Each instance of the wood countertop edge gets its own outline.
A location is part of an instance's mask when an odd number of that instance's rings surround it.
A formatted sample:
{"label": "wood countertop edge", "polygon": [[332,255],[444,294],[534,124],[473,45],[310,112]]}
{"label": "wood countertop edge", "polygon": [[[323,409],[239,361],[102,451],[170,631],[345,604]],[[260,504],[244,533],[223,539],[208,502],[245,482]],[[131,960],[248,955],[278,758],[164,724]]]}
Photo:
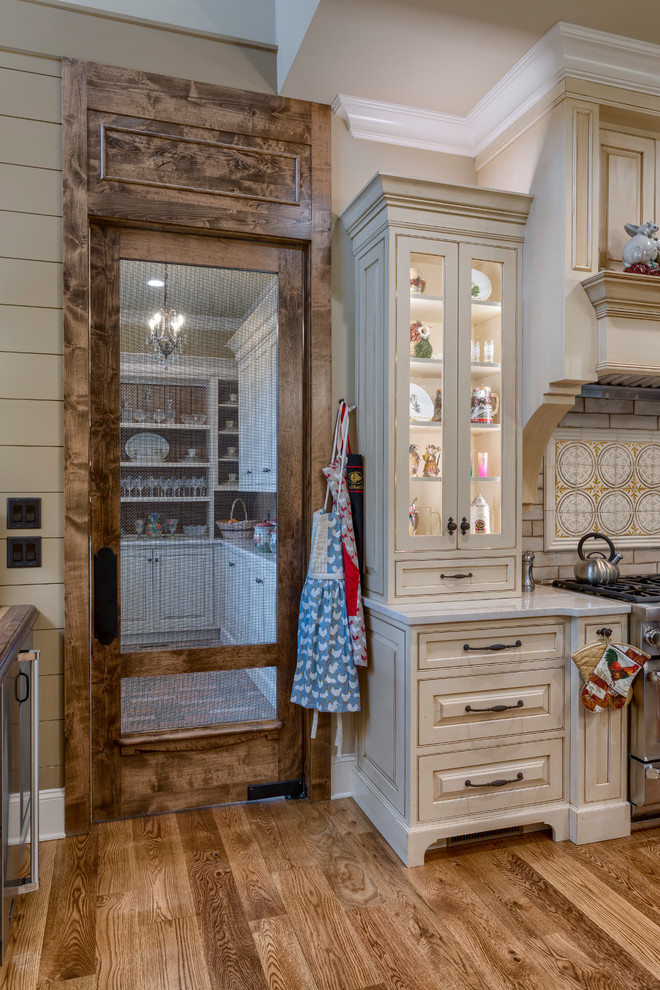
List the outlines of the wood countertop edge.
{"label": "wood countertop edge", "polygon": [[33,605],[22,605],[10,606],[0,610],[0,682],[3,680],[27,635],[31,632],[39,614],[37,608]]}

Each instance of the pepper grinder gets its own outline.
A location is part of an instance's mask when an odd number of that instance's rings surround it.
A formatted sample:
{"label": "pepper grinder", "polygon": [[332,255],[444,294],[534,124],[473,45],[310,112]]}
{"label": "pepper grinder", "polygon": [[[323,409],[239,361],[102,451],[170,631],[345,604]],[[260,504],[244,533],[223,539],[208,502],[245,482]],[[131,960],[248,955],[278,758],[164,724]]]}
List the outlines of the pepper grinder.
{"label": "pepper grinder", "polygon": [[522,556],[523,570],[522,591],[528,593],[534,591],[535,585],[533,574],[533,562],[535,558],[535,554],[530,551],[523,551]]}

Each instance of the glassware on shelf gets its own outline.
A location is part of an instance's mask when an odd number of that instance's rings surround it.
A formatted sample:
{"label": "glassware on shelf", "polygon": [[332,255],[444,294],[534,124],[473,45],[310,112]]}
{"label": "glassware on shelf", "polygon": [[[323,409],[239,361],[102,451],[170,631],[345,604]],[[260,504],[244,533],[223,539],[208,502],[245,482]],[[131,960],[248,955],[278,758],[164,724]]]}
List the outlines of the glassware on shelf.
{"label": "glassware on shelf", "polygon": [[125,397],[121,412],[121,423],[132,423],[133,419],[133,408],[129,405],[128,398]]}
{"label": "glassware on shelf", "polygon": [[484,363],[494,363],[494,339],[484,340],[483,347],[483,359]]}
{"label": "glassware on shelf", "polygon": [[166,418],[166,411],[162,409],[158,409],[154,411],[152,418],[154,422],[160,423],[164,422]]}
{"label": "glassware on shelf", "polygon": [[488,476],[488,452],[478,452],[477,456],[478,472],[477,471],[478,477],[483,478]]}
{"label": "glassware on shelf", "polygon": [[135,520],[134,526],[137,537],[144,535],[145,524],[145,520],[141,518]]}
{"label": "glassware on shelf", "polygon": [[479,341],[472,339],[471,342],[471,363],[479,363],[481,359],[481,346]]}
{"label": "glassware on shelf", "polygon": [[169,424],[176,424],[176,411],[174,405],[174,400],[170,398],[167,402],[166,415],[166,422]]}

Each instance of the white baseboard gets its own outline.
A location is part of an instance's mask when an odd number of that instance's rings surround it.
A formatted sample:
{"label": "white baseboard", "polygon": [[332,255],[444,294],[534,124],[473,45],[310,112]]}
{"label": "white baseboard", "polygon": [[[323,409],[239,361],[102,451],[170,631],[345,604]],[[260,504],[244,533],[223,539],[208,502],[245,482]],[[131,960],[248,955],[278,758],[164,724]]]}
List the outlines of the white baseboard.
{"label": "white baseboard", "polygon": [[[65,837],[65,815],[64,788],[56,788],[39,791],[39,824],[40,842]],[[19,795],[11,795],[9,805],[10,826],[8,831],[10,835],[17,835],[19,830]]]}
{"label": "white baseboard", "polygon": [[354,753],[350,753],[339,757],[333,757],[331,761],[331,799],[337,799],[352,796],[352,771],[356,764],[356,757]]}

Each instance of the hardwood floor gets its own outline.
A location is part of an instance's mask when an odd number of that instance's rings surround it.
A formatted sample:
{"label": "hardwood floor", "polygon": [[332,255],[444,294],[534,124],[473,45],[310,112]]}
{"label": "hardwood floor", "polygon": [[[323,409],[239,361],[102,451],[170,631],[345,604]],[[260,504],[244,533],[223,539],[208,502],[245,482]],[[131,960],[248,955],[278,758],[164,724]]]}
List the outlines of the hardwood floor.
{"label": "hardwood floor", "polygon": [[406,870],[350,798],[334,802],[278,801],[240,805],[101,824],[91,834],[41,844],[41,890],[17,901],[1,987],[7,990],[102,990],[501,990],[660,990],[660,829],[637,831],[630,838],[578,847],[537,832],[429,854],[425,866]]}

